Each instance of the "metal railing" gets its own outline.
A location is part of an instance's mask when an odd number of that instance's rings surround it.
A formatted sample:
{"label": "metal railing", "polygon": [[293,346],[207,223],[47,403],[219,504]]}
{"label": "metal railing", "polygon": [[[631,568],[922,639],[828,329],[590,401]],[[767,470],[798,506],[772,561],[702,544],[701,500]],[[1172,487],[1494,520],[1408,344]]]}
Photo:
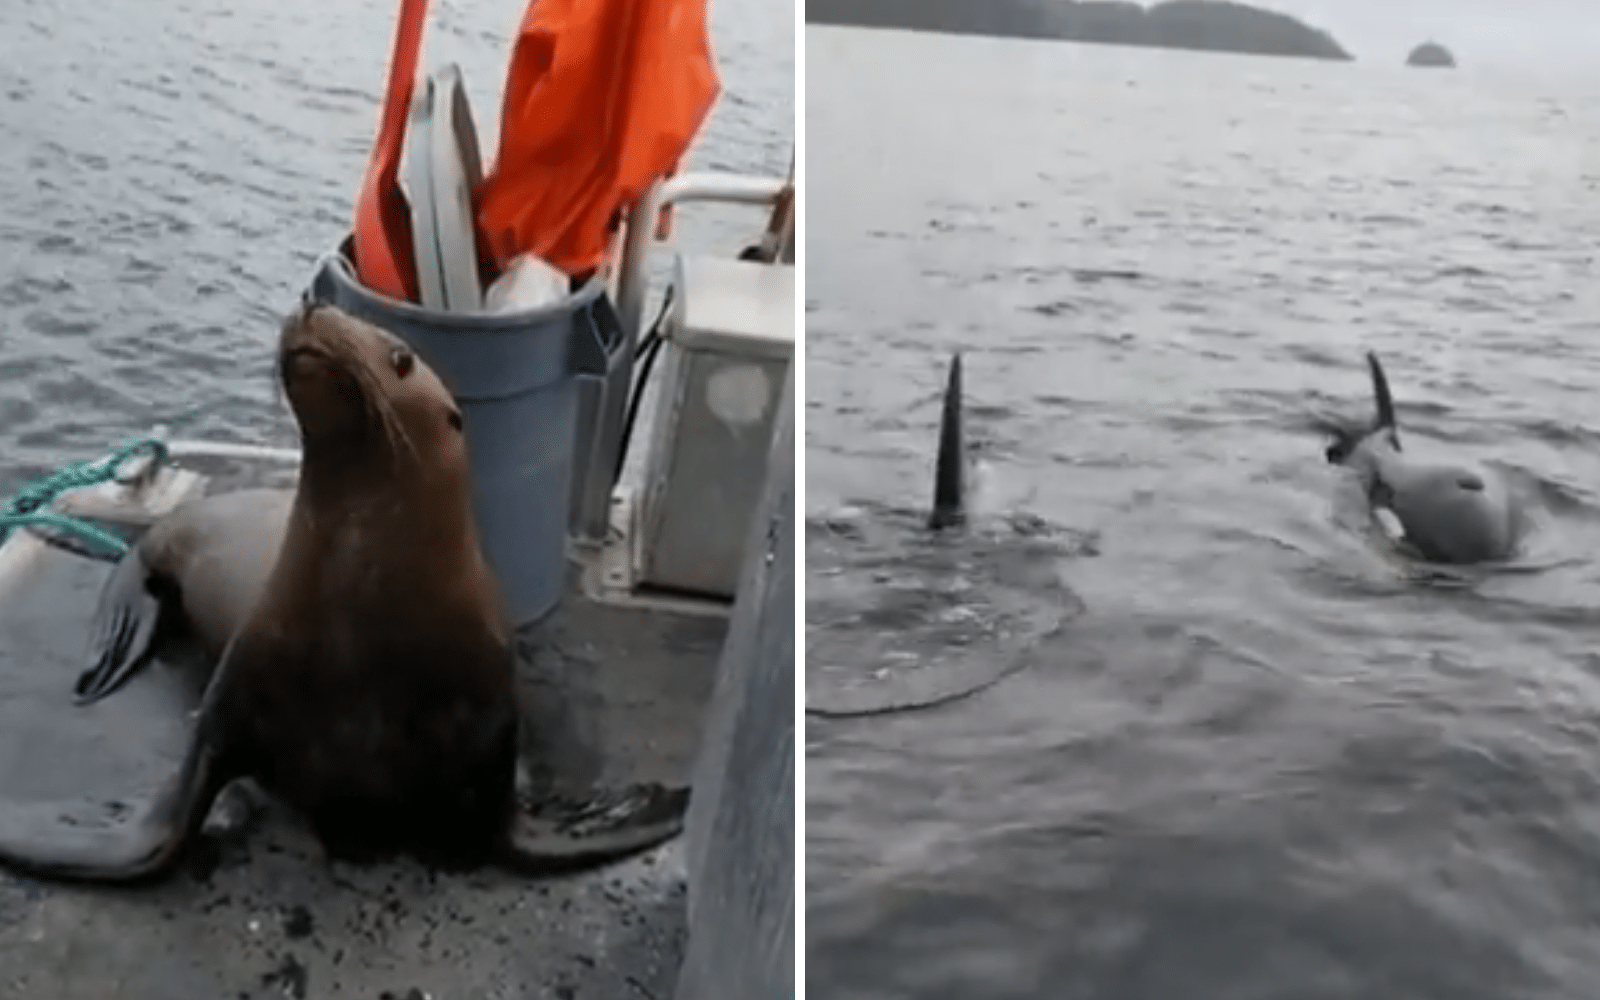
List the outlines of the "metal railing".
{"label": "metal railing", "polygon": [[607,374],[585,454],[580,454],[574,468],[583,478],[583,488],[576,498],[577,509],[570,521],[573,535],[583,542],[603,541],[609,529],[612,492],[615,486],[635,359],[649,287],[648,264],[660,211],[669,206],[694,202],[773,207],[791,188],[792,179],[715,172],[688,172],[655,184],[628,209],[615,284],[616,302],[624,340],[614,367]]}

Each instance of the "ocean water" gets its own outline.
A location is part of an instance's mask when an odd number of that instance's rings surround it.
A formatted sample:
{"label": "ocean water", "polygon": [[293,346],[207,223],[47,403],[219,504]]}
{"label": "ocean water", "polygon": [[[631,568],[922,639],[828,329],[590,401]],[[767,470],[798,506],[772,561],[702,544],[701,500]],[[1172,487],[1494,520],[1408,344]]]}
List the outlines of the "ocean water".
{"label": "ocean water", "polygon": [[[344,238],[376,126],[398,4],[368,0],[337,4],[256,0],[224,4],[163,0],[121,5],[74,0],[11,0],[0,8],[0,253],[0,488],[9,491],[30,475],[96,455],[111,444],[166,422],[179,434],[282,443],[292,439],[292,422],[272,380],[272,352],[278,324],[310,278],[317,258]],[[725,89],[686,166],[783,175],[794,136],[794,31],[791,5],[721,0],[711,6],[713,44]],[[476,3],[440,0],[432,4],[422,64],[460,63],[488,159],[498,137],[499,96],[523,0]],[[678,241],[693,250],[723,252],[745,245],[765,221],[755,210],[690,210],[679,213]]]}
{"label": "ocean water", "polygon": [[[837,1000],[1140,998],[1591,998],[1600,994],[1600,201],[1600,76],[1473,71],[1425,74],[1371,61],[1340,65],[808,26],[807,39],[807,706],[828,710],[937,699],[927,710],[807,722],[807,979],[810,995]],[[1446,577],[1418,574],[1375,539],[1346,474],[1325,462],[1315,414],[1370,415],[1364,350],[1384,359],[1407,452],[1488,462],[1510,479],[1532,522],[1511,566]],[[921,532],[946,362],[964,351],[967,421],[981,473],[974,521],[964,534],[931,539]]]}

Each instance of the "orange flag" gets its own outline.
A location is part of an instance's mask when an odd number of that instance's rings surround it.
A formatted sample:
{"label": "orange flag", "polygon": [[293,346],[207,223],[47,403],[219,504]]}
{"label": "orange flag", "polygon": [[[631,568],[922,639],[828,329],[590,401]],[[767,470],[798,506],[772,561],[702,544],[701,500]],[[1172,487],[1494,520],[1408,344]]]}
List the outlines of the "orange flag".
{"label": "orange flag", "polygon": [[530,251],[570,275],[602,266],[608,257],[610,220],[655,179],[673,170],[692,142],[720,90],[708,34],[707,0],[532,0],[520,28],[504,87],[499,151],[484,185],[478,212],[479,229],[499,273],[519,254]]}
{"label": "orange flag", "polygon": [[416,302],[418,285],[409,205],[398,184],[398,172],[429,0],[402,0],[379,130],[358,197],[353,230],[357,275],[364,286],[395,299]]}

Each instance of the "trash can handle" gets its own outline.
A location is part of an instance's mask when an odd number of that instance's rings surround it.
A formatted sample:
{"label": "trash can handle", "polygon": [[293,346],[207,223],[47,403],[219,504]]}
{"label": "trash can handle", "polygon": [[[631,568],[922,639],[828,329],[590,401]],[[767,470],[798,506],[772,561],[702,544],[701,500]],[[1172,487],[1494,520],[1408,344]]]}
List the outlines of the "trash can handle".
{"label": "trash can handle", "polygon": [[619,316],[607,293],[602,293],[589,304],[574,314],[575,335],[569,358],[569,373],[575,375],[606,376],[621,355],[625,340]]}
{"label": "trash can handle", "polygon": [[301,301],[302,306],[333,304],[337,299],[333,276],[330,271],[334,267],[345,267],[350,270],[343,255],[337,252],[325,254],[319,259],[315,272],[311,281],[302,292]]}

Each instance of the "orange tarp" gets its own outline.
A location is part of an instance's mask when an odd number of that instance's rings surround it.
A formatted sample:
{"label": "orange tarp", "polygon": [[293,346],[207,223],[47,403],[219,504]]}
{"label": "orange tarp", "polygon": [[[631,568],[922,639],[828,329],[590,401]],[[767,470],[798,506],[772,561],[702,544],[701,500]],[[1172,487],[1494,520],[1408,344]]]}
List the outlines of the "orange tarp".
{"label": "orange tarp", "polygon": [[499,151],[482,191],[477,223],[499,273],[520,253],[531,252],[571,275],[604,265],[608,255],[610,219],[656,179],[671,172],[686,152],[720,90],[708,34],[707,0],[532,0],[519,31],[504,88]]}
{"label": "orange tarp", "polygon": [[357,201],[353,232],[357,275],[363,285],[388,297],[415,302],[419,298],[410,210],[397,179],[429,0],[402,0],[379,130]]}

